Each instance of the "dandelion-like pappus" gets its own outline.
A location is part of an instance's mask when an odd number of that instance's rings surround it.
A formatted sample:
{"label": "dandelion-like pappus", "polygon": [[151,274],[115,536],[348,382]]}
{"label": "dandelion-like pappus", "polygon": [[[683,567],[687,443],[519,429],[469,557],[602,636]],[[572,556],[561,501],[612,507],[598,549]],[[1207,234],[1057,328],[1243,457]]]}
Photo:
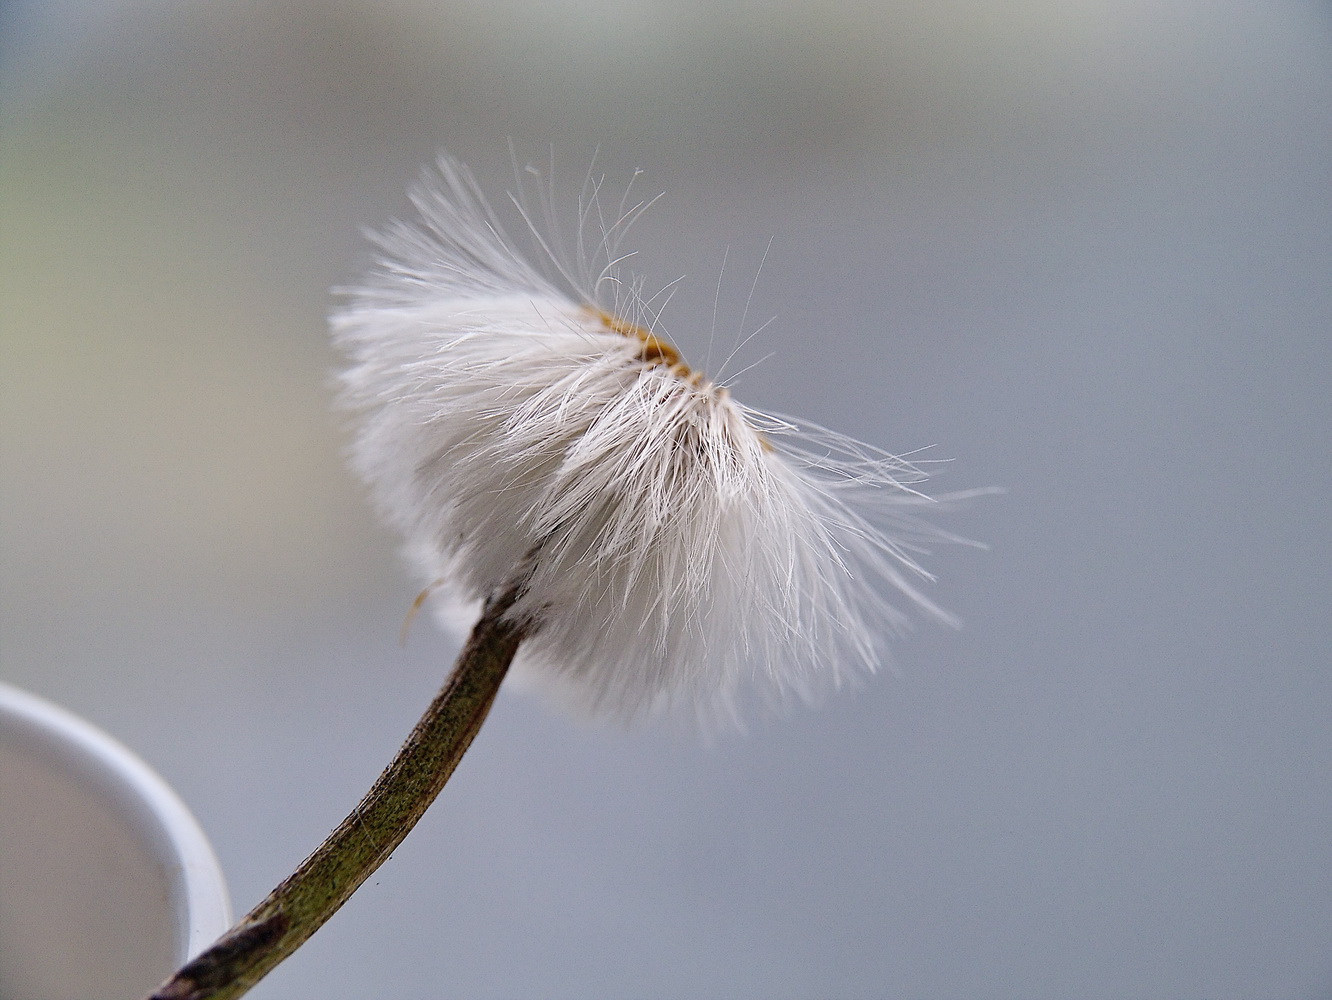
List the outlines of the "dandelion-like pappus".
{"label": "dandelion-like pappus", "polygon": [[522,594],[508,614],[530,626],[514,672],[581,707],[624,717],[684,702],[703,715],[734,715],[746,689],[776,702],[793,692],[807,697],[881,661],[884,641],[907,622],[899,603],[947,618],[917,587],[926,574],[917,560],[922,542],[944,536],[920,521],[922,471],[907,461],[819,427],[753,410],[686,364],[665,336],[638,283],[619,274],[618,241],[645,203],[602,216],[599,183],[585,187],[578,229],[599,225],[591,255],[567,264],[518,199],[548,266],[534,268],[507,237],[466,169],[443,158],[412,192],[418,218],[393,224],[375,238],[382,255],[376,270],[333,320],[336,340],[352,362],[342,375],[345,401],[357,416],[353,460],[386,518],[404,534],[411,559],[448,605],[480,601],[500,588],[529,553],[535,553]]}

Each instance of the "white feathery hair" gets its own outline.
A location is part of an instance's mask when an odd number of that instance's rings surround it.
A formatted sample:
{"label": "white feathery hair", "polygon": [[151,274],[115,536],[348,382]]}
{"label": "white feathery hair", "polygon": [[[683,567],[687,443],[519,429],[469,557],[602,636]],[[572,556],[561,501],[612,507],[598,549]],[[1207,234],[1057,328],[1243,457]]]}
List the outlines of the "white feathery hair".
{"label": "white feathery hair", "polygon": [[[406,537],[406,549],[445,617],[498,591],[531,556],[531,576],[511,615],[533,626],[515,661],[514,673],[589,712],[626,718],[685,702],[704,717],[737,716],[741,695],[750,690],[779,703],[794,693],[807,698],[881,662],[885,640],[907,623],[895,600],[948,619],[918,588],[920,542],[946,537],[919,520],[921,469],[900,458],[815,426],[755,411],[686,366],[664,338],[640,284],[619,275],[618,240],[647,203],[625,204],[607,221],[591,174],[580,206],[577,261],[572,267],[530,214],[525,195],[514,198],[553,275],[532,267],[506,236],[466,167],[444,156],[411,192],[417,219],[393,222],[372,238],[382,254],[374,271],[331,319],[335,340],[350,361],[341,376],[344,402],[356,415],[352,459],[384,517]],[[602,229],[591,255],[581,237],[590,224]]]}

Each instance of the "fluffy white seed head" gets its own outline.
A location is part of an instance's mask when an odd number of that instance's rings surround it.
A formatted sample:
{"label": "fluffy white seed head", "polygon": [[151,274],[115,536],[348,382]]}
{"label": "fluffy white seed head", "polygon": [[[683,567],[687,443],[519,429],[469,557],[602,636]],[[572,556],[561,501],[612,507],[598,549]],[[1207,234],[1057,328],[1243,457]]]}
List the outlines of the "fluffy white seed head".
{"label": "fluffy white seed head", "polygon": [[[881,661],[884,640],[906,623],[899,601],[946,618],[914,585],[925,573],[914,560],[920,541],[941,536],[914,517],[927,500],[910,487],[924,478],[916,466],[820,428],[753,411],[683,363],[675,349],[641,323],[655,324],[634,286],[616,274],[614,254],[625,223],[643,206],[619,211],[596,248],[608,265],[593,277],[586,262],[576,278],[549,252],[559,278],[548,278],[523,259],[501,230],[464,167],[443,159],[412,194],[419,219],[391,225],[377,237],[381,263],[332,321],[335,339],[351,362],[342,375],[345,401],[355,414],[354,466],[370,486],[383,515],[405,536],[410,557],[444,609],[481,602],[531,557],[531,577],[512,614],[533,623],[514,671],[584,709],[627,717],[684,701],[704,715],[732,715],[746,690],[780,701],[793,692],[807,697]],[[594,187],[579,223],[599,207]],[[607,287],[618,301],[597,301]]]}

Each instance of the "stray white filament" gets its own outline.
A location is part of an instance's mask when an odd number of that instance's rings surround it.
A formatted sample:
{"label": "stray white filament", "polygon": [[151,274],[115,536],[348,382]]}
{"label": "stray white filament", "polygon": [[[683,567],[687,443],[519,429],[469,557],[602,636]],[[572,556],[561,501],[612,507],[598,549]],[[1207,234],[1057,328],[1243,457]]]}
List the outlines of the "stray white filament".
{"label": "stray white filament", "polygon": [[[793,693],[808,697],[882,661],[885,640],[906,624],[893,596],[946,620],[915,584],[929,576],[916,561],[922,542],[948,537],[919,521],[921,471],[909,462],[822,428],[754,411],[689,367],[657,331],[657,318],[638,283],[619,276],[618,243],[643,202],[603,218],[598,182],[584,192],[574,262],[516,200],[555,276],[549,277],[520,256],[464,167],[444,157],[412,192],[417,220],[392,223],[377,237],[380,264],[332,320],[335,339],[351,362],[342,375],[345,401],[357,416],[353,458],[385,517],[407,538],[407,551],[426,581],[446,581],[433,598],[453,608],[483,600],[535,551],[534,575],[512,614],[536,624],[515,660],[515,671],[590,711],[627,717],[685,702],[705,716],[734,715],[747,689],[780,702]],[[581,237],[588,226],[601,230],[591,255]]]}

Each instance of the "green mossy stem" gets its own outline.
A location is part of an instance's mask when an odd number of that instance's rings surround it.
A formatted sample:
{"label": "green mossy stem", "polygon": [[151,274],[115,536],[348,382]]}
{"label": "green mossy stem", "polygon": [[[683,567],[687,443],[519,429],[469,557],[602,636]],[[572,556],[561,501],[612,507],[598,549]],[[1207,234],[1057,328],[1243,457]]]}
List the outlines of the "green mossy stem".
{"label": "green mossy stem", "polygon": [[522,593],[525,575],[488,601],[448,680],[400,750],[356,808],[298,869],[208,949],[182,967],[153,994],[150,1000],[230,1000],[244,994],[316,932],[396,848],[442,790],[485,719],[522,639],[532,629],[503,617]]}

